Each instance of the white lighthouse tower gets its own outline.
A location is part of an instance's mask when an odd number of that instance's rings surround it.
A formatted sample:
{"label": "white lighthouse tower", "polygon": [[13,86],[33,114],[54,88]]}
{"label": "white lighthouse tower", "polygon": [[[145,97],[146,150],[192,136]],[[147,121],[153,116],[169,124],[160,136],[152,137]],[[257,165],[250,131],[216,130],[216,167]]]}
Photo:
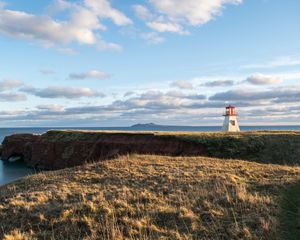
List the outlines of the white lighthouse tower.
{"label": "white lighthouse tower", "polygon": [[237,118],[237,114],[234,106],[230,105],[226,107],[226,111],[224,115],[224,117],[225,117],[223,126],[222,131],[227,132],[240,132],[239,124],[238,123]]}

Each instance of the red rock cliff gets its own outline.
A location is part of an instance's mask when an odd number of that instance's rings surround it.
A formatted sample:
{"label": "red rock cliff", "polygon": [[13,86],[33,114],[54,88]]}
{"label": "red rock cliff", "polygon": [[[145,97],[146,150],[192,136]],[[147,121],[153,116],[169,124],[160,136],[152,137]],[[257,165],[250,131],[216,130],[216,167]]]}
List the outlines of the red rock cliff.
{"label": "red rock cliff", "polygon": [[19,134],[6,137],[3,142],[2,159],[7,160],[12,156],[19,155],[23,157],[25,162],[30,166],[46,169],[57,169],[75,166],[94,161],[100,161],[113,158],[115,156],[129,153],[150,154],[185,156],[193,156],[206,155],[205,147],[200,143],[192,142],[177,138],[174,136],[160,136],[152,134],[136,133],[113,133],[97,132],[63,131],[50,131],[42,135]]}

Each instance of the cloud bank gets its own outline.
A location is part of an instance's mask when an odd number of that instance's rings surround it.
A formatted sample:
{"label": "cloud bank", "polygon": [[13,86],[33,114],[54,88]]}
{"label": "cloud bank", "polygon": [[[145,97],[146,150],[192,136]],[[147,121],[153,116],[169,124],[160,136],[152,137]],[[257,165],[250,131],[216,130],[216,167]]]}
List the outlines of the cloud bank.
{"label": "cloud bank", "polygon": [[[58,0],[52,0],[52,3],[47,7],[47,11],[40,14],[8,9],[6,5],[1,1],[0,4],[0,34],[20,39],[24,39],[36,42],[47,48],[54,47],[59,51],[65,54],[73,55],[77,52],[66,46],[75,43],[82,45],[87,45],[94,46],[99,50],[113,50],[120,51],[123,47],[117,43],[106,41],[102,36],[102,32],[109,30],[107,20],[111,22],[118,27],[135,25],[139,22],[135,22],[124,13],[112,5],[110,0],[80,0],[76,1]],[[142,20],[145,24],[153,32],[148,32],[140,34],[141,38],[152,44],[163,43],[165,39],[158,34],[168,32],[183,35],[190,34],[188,27],[197,27],[207,23],[219,16],[227,5],[234,5],[242,3],[242,0],[149,0],[132,6],[134,12],[138,19]],[[61,18],[61,14],[64,14],[65,18]],[[62,45],[65,47],[57,47]]]}
{"label": "cloud bank", "polygon": [[2,80],[4,81],[0,81],[0,92],[8,90],[11,90],[19,87],[23,85],[23,82],[19,80]]}
{"label": "cloud bank", "polygon": [[101,19],[108,19],[118,26],[124,26],[132,23],[130,19],[117,9],[113,8],[108,0],[85,0],[81,2],[71,3],[70,1],[56,0],[52,6],[51,5],[52,12],[68,11],[70,18],[65,20],[61,20],[47,15],[35,15],[21,11],[9,10],[4,8],[0,8],[0,33],[6,35],[17,38],[24,39],[34,40],[46,47],[51,47],[58,44],[68,44],[74,42],[81,44],[92,45],[96,45],[100,49],[112,49],[119,50],[120,46],[114,43],[106,43],[99,35],[100,32],[106,30],[106,26],[102,25]]}
{"label": "cloud bank", "polygon": [[283,81],[280,77],[267,75],[260,74],[256,74],[251,76],[246,79],[246,82],[256,85],[263,85],[278,84],[282,82]]}
{"label": "cloud bank", "polygon": [[105,97],[105,94],[99,92],[91,89],[89,88],[79,88],[71,87],[55,86],[51,86],[46,88],[24,87],[20,91],[42,98],[59,98],[76,99],[86,97]]}

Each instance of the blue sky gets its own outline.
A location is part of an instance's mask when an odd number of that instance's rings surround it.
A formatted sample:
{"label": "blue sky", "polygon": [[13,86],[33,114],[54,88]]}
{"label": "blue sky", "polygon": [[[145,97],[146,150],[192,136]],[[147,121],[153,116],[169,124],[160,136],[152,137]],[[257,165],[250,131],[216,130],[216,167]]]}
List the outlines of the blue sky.
{"label": "blue sky", "polygon": [[0,126],[6,127],[23,126],[125,126],[137,123],[155,122],[159,124],[194,125],[221,125],[223,108],[227,104],[235,104],[238,109],[241,125],[290,124],[300,124],[300,30],[300,2],[296,0],[167,0],[124,1],[116,0],[49,0],[45,1],[33,0],[0,1]]}

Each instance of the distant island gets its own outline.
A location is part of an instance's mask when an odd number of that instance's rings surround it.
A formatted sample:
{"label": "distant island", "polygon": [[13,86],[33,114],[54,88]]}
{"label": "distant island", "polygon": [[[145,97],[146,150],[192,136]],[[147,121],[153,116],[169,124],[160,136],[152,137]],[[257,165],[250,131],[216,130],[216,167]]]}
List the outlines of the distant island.
{"label": "distant island", "polygon": [[142,124],[139,123],[139,124],[132,125],[131,128],[146,128],[159,127],[163,127],[163,125],[159,125],[154,123],[150,123]]}

